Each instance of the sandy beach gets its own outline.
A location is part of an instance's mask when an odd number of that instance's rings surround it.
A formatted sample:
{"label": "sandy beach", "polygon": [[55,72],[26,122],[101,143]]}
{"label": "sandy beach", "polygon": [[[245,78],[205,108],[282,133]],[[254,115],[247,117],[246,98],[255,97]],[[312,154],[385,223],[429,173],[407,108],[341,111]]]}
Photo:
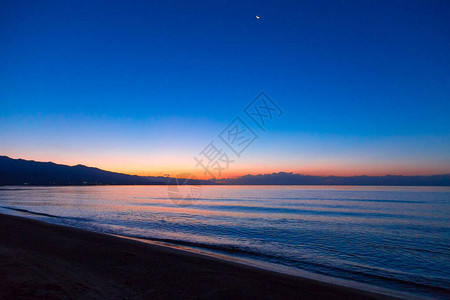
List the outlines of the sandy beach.
{"label": "sandy beach", "polygon": [[302,278],[277,273],[162,246],[50,224],[25,218],[0,214],[0,299],[51,298],[75,298],[140,299],[144,298],[161,299],[311,299],[321,298],[344,299],[382,298],[379,295]]}

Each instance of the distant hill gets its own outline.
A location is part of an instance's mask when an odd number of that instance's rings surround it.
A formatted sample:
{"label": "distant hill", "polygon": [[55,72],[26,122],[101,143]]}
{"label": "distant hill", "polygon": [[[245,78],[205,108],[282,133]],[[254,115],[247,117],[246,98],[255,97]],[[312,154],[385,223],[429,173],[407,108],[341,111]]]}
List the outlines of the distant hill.
{"label": "distant hill", "polygon": [[238,178],[221,180],[222,184],[245,185],[373,185],[396,186],[450,186],[450,174],[443,175],[423,176],[405,176],[397,175],[375,176],[356,176],[346,177],[330,176],[326,177],[295,174],[291,173],[280,172],[278,173],[259,175],[246,175]]}
{"label": "distant hill", "polygon": [[[14,159],[4,156],[0,156],[0,185],[145,185],[170,184],[175,182],[174,178],[164,177],[146,177],[105,171],[97,168],[89,167],[82,165],[70,166],[52,163],[53,162],[41,162],[19,159]],[[191,181],[192,184],[204,184],[209,182],[197,181]]]}
{"label": "distant hill", "polygon": [[145,185],[178,184],[184,183],[204,185],[208,184],[243,185],[376,185],[399,186],[450,186],[450,174],[429,176],[402,176],[398,175],[376,176],[359,176],[345,177],[331,176],[327,177],[303,175],[284,172],[260,175],[247,175],[232,179],[222,179],[214,181],[206,180],[178,180],[168,177],[137,176],[107,171],[82,165],[70,166],[46,162],[41,162],[19,159],[13,159],[6,156],[0,156],[0,185]]}

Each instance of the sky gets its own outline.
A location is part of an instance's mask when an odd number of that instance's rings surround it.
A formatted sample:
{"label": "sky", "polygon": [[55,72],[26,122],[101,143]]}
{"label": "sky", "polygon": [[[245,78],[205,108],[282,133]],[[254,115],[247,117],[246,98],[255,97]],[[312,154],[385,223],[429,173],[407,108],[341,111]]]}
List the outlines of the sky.
{"label": "sky", "polygon": [[[200,178],[210,178],[213,163],[204,156],[209,145],[214,145],[222,166],[220,178],[282,171],[314,175],[425,175],[450,173],[450,2],[446,1],[102,1],[21,1],[1,0],[0,7],[0,155],[73,165],[80,164],[131,174],[161,176],[189,172]],[[220,134],[232,128],[236,116],[256,138],[237,156]],[[281,110],[266,118],[263,130],[246,112],[246,106],[256,107],[261,91]],[[194,159],[202,157],[211,164],[204,167]],[[224,167],[224,154],[230,163]]]}

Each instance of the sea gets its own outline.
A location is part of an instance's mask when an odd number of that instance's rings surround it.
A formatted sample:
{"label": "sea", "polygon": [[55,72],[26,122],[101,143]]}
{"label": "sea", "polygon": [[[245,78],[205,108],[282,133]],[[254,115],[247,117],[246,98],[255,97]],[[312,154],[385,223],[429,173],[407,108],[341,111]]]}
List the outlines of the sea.
{"label": "sea", "polygon": [[188,250],[281,272],[364,289],[404,298],[433,298],[450,299],[450,187],[386,187],[364,186],[212,186],[126,186],[0,187],[0,212],[36,219],[51,223],[85,229],[91,231],[116,235]]}

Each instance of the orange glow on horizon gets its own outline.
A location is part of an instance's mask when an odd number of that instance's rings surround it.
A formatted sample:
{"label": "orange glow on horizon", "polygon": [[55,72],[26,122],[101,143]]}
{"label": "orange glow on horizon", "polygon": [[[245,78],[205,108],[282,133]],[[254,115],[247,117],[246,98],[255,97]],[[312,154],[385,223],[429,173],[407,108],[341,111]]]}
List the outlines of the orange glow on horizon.
{"label": "orange glow on horizon", "polygon": [[[260,175],[278,173],[284,172],[289,173],[313,176],[321,176],[325,177],[330,176],[346,177],[357,176],[375,176],[398,175],[406,176],[423,175],[423,176],[449,174],[446,172],[440,172],[435,170],[411,169],[393,169],[388,171],[384,170],[370,170],[367,168],[359,169],[340,169],[338,170],[334,168],[325,169],[319,168],[300,169],[292,170],[269,170],[271,169],[261,170],[255,168],[247,170],[240,170],[234,171],[230,170],[221,174],[220,178],[230,178],[232,179],[247,175]],[[212,178],[204,174],[203,170],[197,170],[185,170],[169,172],[157,172],[139,171],[135,172],[119,171],[128,174],[143,176],[157,176],[178,177],[177,174],[184,173],[193,174],[197,179],[208,180]]]}
{"label": "orange glow on horizon", "polygon": [[[360,176],[364,175],[371,176],[400,175],[408,176],[411,175],[435,175],[450,174],[449,166],[434,164],[413,164],[407,165],[405,162],[396,164],[392,163],[376,163],[368,162],[364,163],[351,161],[344,162],[343,161],[318,161],[287,163],[268,162],[265,164],[260,164],[256,161],[249,163],[242,163],[230,166],[229,170],[225,170],[218,178],[235,178],[247,175],[252,175],[269,174],[283,172],[305,175],[320,176]],[[101,169],[107,171],[133,175],[146,176],[178,177],[178,174],[183,173],[193,174],[196,178],[207,180],[211,178],[205,175],[201,167],[196,168],[195,163],[191,157],[183,157],[167,154],[155,158],[151,160],[144,155],[131,158],[127,155],[107,154],[87,156],[81,163],[79,156],[61,155],[39,155],[39,153],[34,153],[32,157],[25,156],[15,157],[11,154],[10,157],[45,162],[51,161],[57,164],[62,164],[72,166],[80,164]],[[50,161],[49,156],[53,158]],[[298,165],[293,168],[292,165]]]}

